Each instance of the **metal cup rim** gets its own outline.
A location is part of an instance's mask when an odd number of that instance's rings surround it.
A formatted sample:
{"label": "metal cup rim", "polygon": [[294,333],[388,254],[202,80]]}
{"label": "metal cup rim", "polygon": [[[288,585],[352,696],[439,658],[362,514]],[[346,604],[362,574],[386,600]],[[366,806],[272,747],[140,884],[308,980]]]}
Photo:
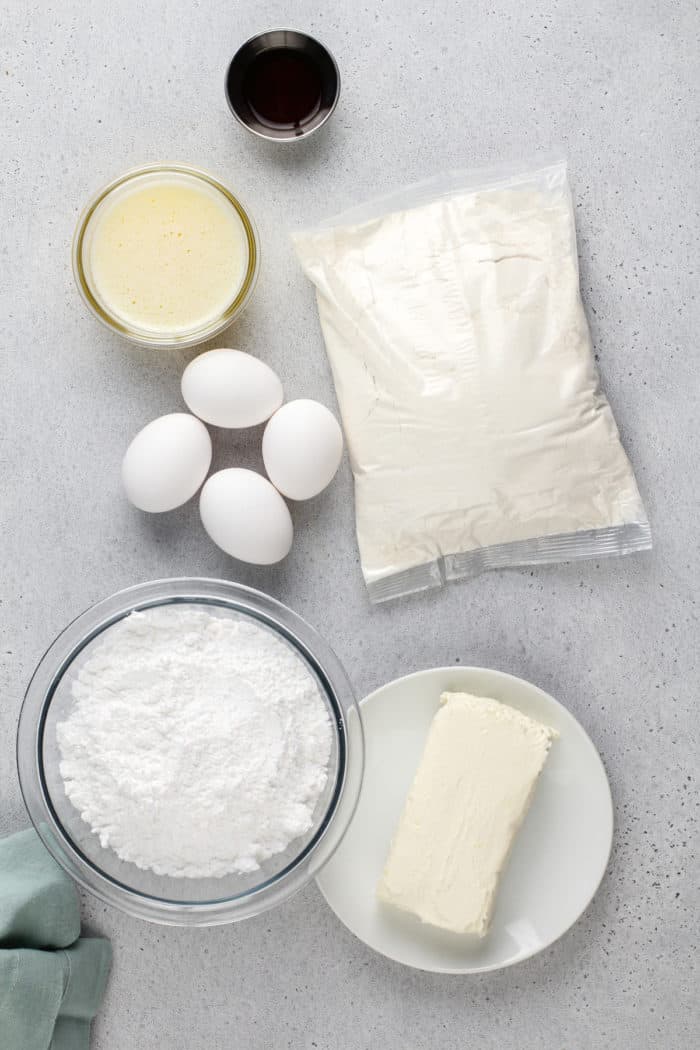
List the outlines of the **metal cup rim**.
{"label": "metal cup rim", "polygon": [[[323,41],[303,31],[281,27],[277,27],[253,34],[238,47],[226,69],[224,84],[224,90],[228,108],[239,125],[252,135],[265,141],[283,144],[302,142],[326,125],[336,109],[341,93],[341,78],[338,66],[333,54]],[[250,124],[241,115],[232,101],[229,85],[232,70],[237,62],[254,43],[263,38],[274,34],[287,34],[309,41],[323,51],[328,58],[333,69],[335,78],[335,89],[332,103],[319,121],[301,134],[269,134]]]}

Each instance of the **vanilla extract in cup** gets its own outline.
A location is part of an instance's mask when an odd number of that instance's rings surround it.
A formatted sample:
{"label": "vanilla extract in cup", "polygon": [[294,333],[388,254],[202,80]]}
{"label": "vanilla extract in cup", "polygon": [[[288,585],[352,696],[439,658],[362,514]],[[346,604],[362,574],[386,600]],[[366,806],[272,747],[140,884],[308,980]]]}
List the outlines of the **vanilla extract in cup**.
{"label": "vanilla extract in cup", "polygon": [[322,82],[318,65],[302,52],[286,48],[274,48],[262,52],[253,59],[243,79],[243,93],[255,118],[262,124],[270,128],[290,130],[300,128],[316,116],[321,106]]}
{"label": "vanilla extract in cup", "polygon": [[229,107],[238,121],[255,135],[274,141],[294,141],[307,136],[323,125],[335,109],[340,92],[340,78],[334,59],[323,45],[305,34],[288,30],[274,30],[252,38],[238,50],[229,67],[226,79],[226,91]]}

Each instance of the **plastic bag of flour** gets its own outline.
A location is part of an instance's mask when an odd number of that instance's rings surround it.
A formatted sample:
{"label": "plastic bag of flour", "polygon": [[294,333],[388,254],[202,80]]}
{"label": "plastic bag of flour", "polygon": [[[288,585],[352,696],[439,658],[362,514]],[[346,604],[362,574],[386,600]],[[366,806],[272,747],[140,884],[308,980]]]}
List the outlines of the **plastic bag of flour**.
{"label": "plastic bag of flour", "polygon": [[293,237],[302,267],[315,286],[321,324],[333,373],[355,480],[357,538],[370,599],[381,601],[495,568],[631,553],[651,547],[650,526],[610,408],[600,388],[580,295],[574,220],[564,162],[532,170],[461,173],[423,184],[338,216],[317,228]]}

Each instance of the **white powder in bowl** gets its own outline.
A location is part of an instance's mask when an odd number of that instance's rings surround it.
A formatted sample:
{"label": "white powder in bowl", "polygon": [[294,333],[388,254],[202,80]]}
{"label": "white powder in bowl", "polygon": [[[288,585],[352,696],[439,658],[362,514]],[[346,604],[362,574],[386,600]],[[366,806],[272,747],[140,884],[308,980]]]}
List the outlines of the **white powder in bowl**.
{"label": "white powder in bowl", "polygon": [[135,613],[113,627],[86,660],[72,686],[73,707],[56,729],[66,794],[104,846],[113,849],[120,858],[161,875],[202,878],[252,872],[311,828],[314,810],[327,782],[332,733],[328,712],[314,677],[298,655],[269,631],[250,622],[216,617],[207,612],[171,606]]}

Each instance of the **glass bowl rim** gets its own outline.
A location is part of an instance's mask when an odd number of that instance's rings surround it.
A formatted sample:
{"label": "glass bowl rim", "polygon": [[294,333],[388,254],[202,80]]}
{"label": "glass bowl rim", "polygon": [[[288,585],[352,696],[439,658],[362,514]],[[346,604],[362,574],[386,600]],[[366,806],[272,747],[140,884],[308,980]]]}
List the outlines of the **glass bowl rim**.
{"label": "glass bowl rim", "polygon": [[[73,235],[71,253],[74,280],[83,301],[96,319],[111,331],[138,345],[160,349],[193,347],[212,338],[229,326],[248,304],[257,283],[260,265],[260,249],[257,229],[249,211],[237,196],[213,174],[195,166],[173,162],[161,162],[131,168],[101,187],[89,200],[81,212]],[[149,334],[120,320],[98,302],[87,280],[83,258],[83,245],[90,221],[100,205],[114,191],[131,180],[144,175],[169,172],[184,174],[205,182],[221,193],[234,208],[243,225],[248,249],[248,263],[244,280],[236,296],[219,317],[198,329],[180,336]]]}
{"label": "glass bowl rim", "polygon": [[[54,859],[88,892],[130,915],[161,924],[204,926],[233,922],[261,913],[291,897],[314,877],[335,851],[345,833],[357,805],[364,766],[364,741],[359,707],[346,674],[335,653],[313,627],[291,609],[265,593],[232,581],[193,577],[180,577],[149,581],[122,589],[85,609],[57,635],[42,656],[30,680],[20,712],[17,734],[17,766],[21,792],[32,824]],[[172,901],[130,888],[88,859],[63,826],[51,800],[44,778],[42,753],[44,725],[58,684],[75,657],[99,634],[134,610],[190,602],[227,608],[257,620],[288,641],[312,669],[332,708],[335,735],[341,757],[334,787],[326,809],[309,842],[280,872],[238,895],[200,901]]]}

